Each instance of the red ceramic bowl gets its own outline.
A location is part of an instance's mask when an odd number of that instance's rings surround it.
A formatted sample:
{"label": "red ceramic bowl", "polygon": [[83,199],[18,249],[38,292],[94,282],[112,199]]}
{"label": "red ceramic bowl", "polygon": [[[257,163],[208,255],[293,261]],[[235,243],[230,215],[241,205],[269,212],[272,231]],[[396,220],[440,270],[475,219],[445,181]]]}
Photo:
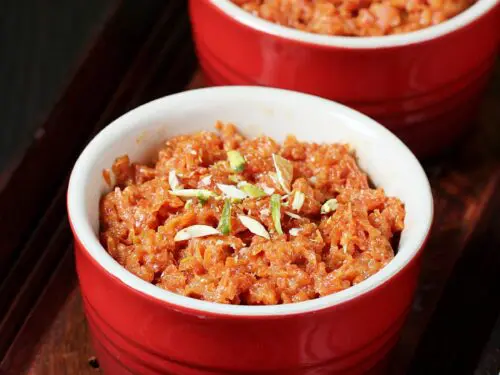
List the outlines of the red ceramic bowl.
{"label": "red ceramic bowl", "polygon": [[[269,88],[233,86],[190,91],[162,98],[135,109],[118,119],[96,136],[82,153],[73,170],[68,189],[68,212],[74,235],[77,267],[85,310],[98,358],[106,374],[213,374],[217,373],[342,374],[361,374],[373,367],[388,351],[397,339],[400,328],[410,307],[419,269],[419,255],[430,228],[432,217],[432,197],[427,178],[416,158],[393,134],[369,118],[344,106],[309,95]],[[347,290],[317,299],[293,304],[272,306],[241,306],[217,304],[177,295],[154,286],[131,274],[110,257],[98,240],[98,209],[100,196],[110,189],[102,179],[102,170],[109,167],[117,156],[127,154],[135,161],[147,161],[168,137],[204,129],[212,129],[217,120],[235,122],[245,135],[254,136],[264,132],[281,142],[289,132],[303,140],[323,142],[348,141],[357,151],[361,167],[368,172],[376,185],[384,187],[387,193],[401,198],[406,206],[407,214],[398,252],[394,259],[380,272]]]}
{"label": "red ceramic bowl", "polygon": [[372,117],[397,134],[419,156],[430,155],[448,146],[465,130],[476,110],[481,93],[489,77],[498,50],[500,38],[500,4],[498,0],[480,0],[465,12],[442,24],[407,34],[378,37],[338,37],[312,34],[277,25],[251,15],[227,0],[190,0],[190,11],[195,41],[199,58],[207,83],[214,85],[259,85],[283,88],[309,93],[341,102]]}

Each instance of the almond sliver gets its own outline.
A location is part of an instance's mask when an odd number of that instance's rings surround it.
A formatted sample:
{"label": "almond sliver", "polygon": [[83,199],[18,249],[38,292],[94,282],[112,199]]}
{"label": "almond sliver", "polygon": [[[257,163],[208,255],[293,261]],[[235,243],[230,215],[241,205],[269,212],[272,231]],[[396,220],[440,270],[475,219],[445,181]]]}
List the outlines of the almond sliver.
{"label": "almond sliver", "polygon": [[268,239],[270,239],[270,235],[262,224],[256,220],[250,217],[242,215],[238,215],[238,218],[245,227],[252,233],[261,237]]}
{"label": "almond sliver", "polygon": [[336,199],[329,199],[322,205],[321,210],[321,214],[326,214],[332,212],[336,210],[338,206],[338,203]]}
{"label": "almond sliver", "polygon": [[181,185],[177,176],[175,170],[170,170],[168,178],[169,183],[171,190],[177,190],[181,188]]}
{"label": "almond sliver", "polygon": [[208,175],[206,176],[200,180],[201,185],[206,186],[210,185],[211,183],[211,175]]}
{"label": "almond sliver", "polygon": [[289,230],[289,234],[292,236],[297,236],[298,234],[302,229],[303,228],[292,228]]}
{"label": "almond sliver", "polygon": [[218,235],[221,233],[216,229],[206,225],[192,225],[194,226],[187,227],[181,230],[175,235],[174,240],[175,242],[189,240],[189,239],[203,237],[211,235]]}
{"label": "almond sliver", "polygon": [[292,218],[297,219],[302,219],[302,217],[294,213],[290,212],[286,211],[288,212],[285,212],[285,214]]}
{"label": "almond sliver", "polygon": [[272,156],[277,175],[277,179],[279,183],[285,192],[290,193],[291,185],[293,178],[293,165],[291,162],[277,154],[273,154]]}
{"label": "almond sliver", "polygon": [[304,203],[305,199],[305,195],[304,193],[300,191],[296,191],[294,195],[293,201],[292,204],[292,209],[296,211],[300,211]]}
{"label": "almond sliver", "polygon": [[266,185],[262,185],[262,188],[265,193],[270,196],[271,195],[275,192],[275,189]]}
{"label": "almond sliver", "polygon": [[248,195],[243,191],[237,188],[236,186],[232,185],[221,184],[217,184],[217,186],[222,192],[225,196],[230,198],[237,199],[245,199]]}

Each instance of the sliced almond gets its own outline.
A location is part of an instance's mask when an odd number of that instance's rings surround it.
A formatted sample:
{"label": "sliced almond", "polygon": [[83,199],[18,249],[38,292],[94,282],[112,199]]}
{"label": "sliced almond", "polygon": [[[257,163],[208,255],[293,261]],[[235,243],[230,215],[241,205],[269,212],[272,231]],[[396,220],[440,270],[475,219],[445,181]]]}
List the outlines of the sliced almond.
{"label": "sliced almond", "polygon": [[305,199],[305,195],[304,193],[300,191],[296,191],[292,202],[292,209],[296,211],[300,211],[304,203]]}
{"label": "sliced almond", "polygon": [[326,214],[335,211],[338,207],[338,203],[336,199],[329,199],[322,205],[321,210],[321,214]]}
{"label": "sliced almond", "polygon": [[278,179],[277,174],[276,172],[268,172],[269,177],[270,177],[274,184],[274,185],[279,186],[280,186],[280,183]]}
{"label": "sliced almond", "polygon": [[264,208],[260,210],[260,214],[264,216],[269,216],[270,214],[270,210],[268,208]]}
{"label": "sliced almond", "polygon": [[262,224],[256,220],[250,217],[242,215],[238,215],[238,218],[245,227],[252,233],[261,237],[268,239],[270,239],[270,235]]}
{"label": "sliced almond", "polygon": [[292,236],[296,236],[298,235],[301,230],[302,232],[302,228],[292,228],[289,230],[289,234]]}
{"label": "sliced almond", "polygon": [[222,192],[225,196],[230,198],[237,199],[245,199],[248,195],[243,191],[239,189],[235,186],[233,185],[217,184],[217,186]]}
{"label": "sliced almond", "polygon": [[194,226],[187,227],[181,230],[175,235],[174,240],[176,242],[181,241],[190,240],[188,239],[203,237],[213,235],[218,235],[221,233],[216,229],[206,225],[192,225]]}
{"label": "sliced almond", "polygon": [[278,181],[281,186],[285,192],[290,193],[291,185],[293,178],[293,165],[291,162],[277,154],[272,154],[273,160],[276,171]]}
{"label": "sliced almond", "polygon": [[268,195],[272,195],[275,191],[275,189],[266,185],[263,185],[261,186],[264,192]]}
{"label": "sliced almond", "polygon": [[302,217],[294,213],[290,212],[285,212],[285,214],[294,219],[302,219]]}
{"label": "sliced almond", "polygon": [[169,184],[171,189],[173,190],[177,190],[182,188],[182,187],[178,178],[176,174],[175,170],[170,170],[168,178]]}
{"label": "sliced almond", "polygon": [[200,182],[202,186],[207,186],[211,184],[211,175],[208,175],[204,177],[200,180]]}

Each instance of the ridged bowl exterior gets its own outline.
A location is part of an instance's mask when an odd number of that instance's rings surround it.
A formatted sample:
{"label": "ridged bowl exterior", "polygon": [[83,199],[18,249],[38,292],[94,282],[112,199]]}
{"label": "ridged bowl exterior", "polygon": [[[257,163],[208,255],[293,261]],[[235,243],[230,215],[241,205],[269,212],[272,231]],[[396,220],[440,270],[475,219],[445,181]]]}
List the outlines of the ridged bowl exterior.
{"label": "ridged bowl exterior", "polygon": [[92,335],[96,354],[105,373],[109,375],[134,374],[152,375],[167,374],[183,374],[192,375],[250,373],[315,375],[326,374],[356,375],[366,373],[385,357],[398,338],[398,333],[410,307],[418,273],[418,257],[390,281],[359,297],[343,304],[312,313],[294,315],[282,317],[262,317],[226,316],[201,313],[173,306],[145,295],[125,285],[102,268],[88,253],[76,238],[76,262],[86,316]]}

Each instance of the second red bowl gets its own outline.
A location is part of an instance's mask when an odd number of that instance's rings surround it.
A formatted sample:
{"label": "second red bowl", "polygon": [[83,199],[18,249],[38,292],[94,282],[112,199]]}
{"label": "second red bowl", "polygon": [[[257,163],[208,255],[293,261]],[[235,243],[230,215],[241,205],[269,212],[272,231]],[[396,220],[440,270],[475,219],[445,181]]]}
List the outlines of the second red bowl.
{"label": "second red bowl", "polygon": [[190,9],[195,41],[201,65],[208,83],[212,85],[259,85],[290,89],[316,95],[341,102],[374,118],[394,132],[419,156],[425,156],[438,152],[452,143],[469,125],[477,109],[481,93],[490,75],[498,49],[500,37],[500,9],[498,0],[480,0],[464,12],[444,23],[412,33],[378,37],[341,37],[312,34],[274,24],[254,16],[227,0],[190,0]]}

